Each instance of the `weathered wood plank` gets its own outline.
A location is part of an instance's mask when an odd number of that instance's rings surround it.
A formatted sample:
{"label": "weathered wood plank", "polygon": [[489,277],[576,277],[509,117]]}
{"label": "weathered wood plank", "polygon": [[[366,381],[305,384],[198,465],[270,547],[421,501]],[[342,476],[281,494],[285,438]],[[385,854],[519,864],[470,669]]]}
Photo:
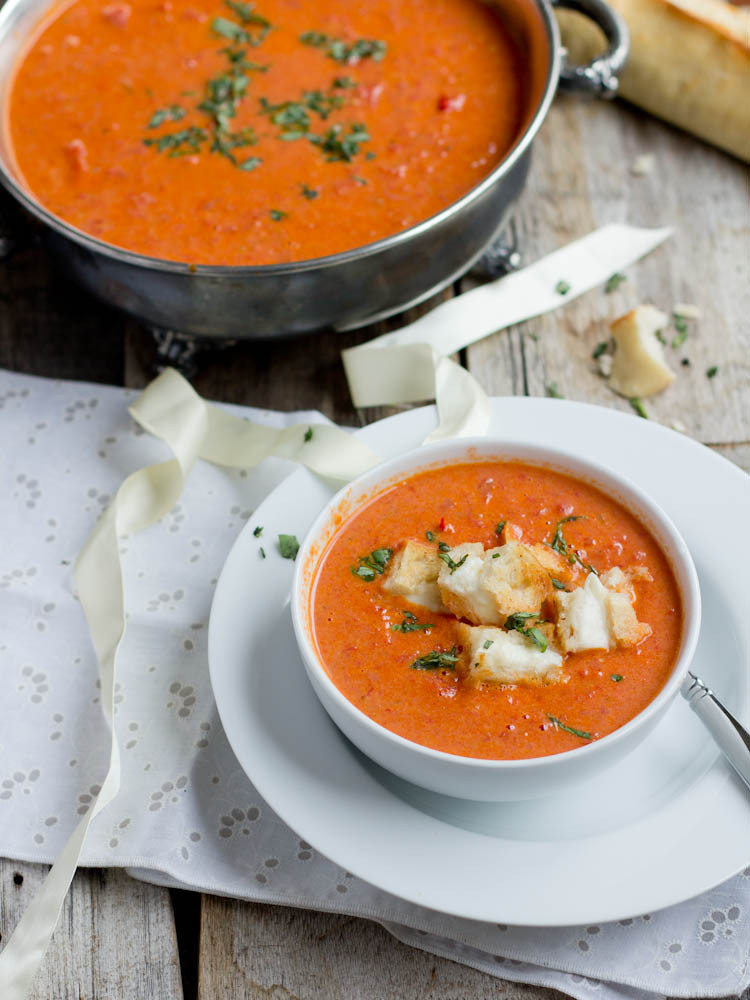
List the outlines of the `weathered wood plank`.
{"label": "weathered wood plank", "polygon": [[422,1000],[465,1000],[471,996],[487,1000],[553,1000],[561,995],[555,991],[513,984],[399,943],[377,924],[356,918],[204,897],[203,906],[198,1000],[386,1000],[402,1000],[407,997],[418,997]]}
{"label": "weathered wood plank", "polygon": [[[468,350],[469,367],[491,394],[518,392],[521,384],[531,395],[543,395],[553,382],[566,397],[627,410],[630,404],[612,393],[590,355],[596,344],[608,337],[608,322],[640,302],[650,300],[669,313],[677,302],[697,303],[702,312],[701,320],[688,323],[688,339],[680,350],[666,349],[678,379],[669,389],[645,403],[652,417],[667,424],[678,419],[692,436],[709,443],[744,441],[750,438],[750,363],[747,348],[750,289],[746,276],[747,249],[750,232],[750,175],[745,165],[626,106],[611,106],[562,98],[557,101],[539,137],[527,189],[518,202],[516,216],[522,253],[528,262],[608,221],[629,221],[639,225],[674,225],[675,237],[628,273],[628,279],[616,292],[592,291],[554,313],[523,324],[520,330],[500,333]],[[656,163],[653,174],[636,178],[629,169],[637,154],[652,152]],[[716,378],[708,379],[705,373],[713,365],[720,366]],[[687,356],[689,367],[679,364]]]}
{"label": "weathered wood plank", "polygon": [[[137,882],[118,870],[82,869],[75,876],[49,949],[28,1000],[121,1000],[126,997],[153,1000],[182,1000],[182,992],[176,939],[168,889]],[[49,867],[0,859],[0,934],[6,940],[42,882]]]}

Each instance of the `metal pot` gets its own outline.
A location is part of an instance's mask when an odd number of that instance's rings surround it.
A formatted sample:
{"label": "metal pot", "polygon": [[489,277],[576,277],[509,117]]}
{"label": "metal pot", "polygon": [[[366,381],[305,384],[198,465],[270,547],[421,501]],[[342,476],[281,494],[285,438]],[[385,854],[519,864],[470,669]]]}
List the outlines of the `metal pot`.
{"label": "metal pot", "polygon": [[[506,210],[522,190],[530,164],[531,144],[546,115],[557,87],[610,98],[617,92],[617,76],[626,62],[629,38],[624,21],[602,0],[553,0],[558,6],[577,10],[592,18],[606,34],[610,46],[605,54],[587,66],[567,66],[550,0],[512,0],[510,10],[518,13],[518,28],[534,58],[543,60],[542,84],[522,134],[504,160],[476,187],[442,212],[407,230],[364,247],[327,257],[287,264],[260,266],[201,266],[161,260],[130,252],[103,242],[71,226],[37,203],[13,176],[6,125],[0,137],[0,181],[34,218],[41,222],[44,239],[63,267],[92,293],[151,325],[209,338],[269,338],[332,327],[340,329],[361,326],[413,306],[452,282],[475,262],[500,231]],[[30,35],[50,5],[50,0],[8,0],[0,13],[0,100],[6,102],[13,68]]]}

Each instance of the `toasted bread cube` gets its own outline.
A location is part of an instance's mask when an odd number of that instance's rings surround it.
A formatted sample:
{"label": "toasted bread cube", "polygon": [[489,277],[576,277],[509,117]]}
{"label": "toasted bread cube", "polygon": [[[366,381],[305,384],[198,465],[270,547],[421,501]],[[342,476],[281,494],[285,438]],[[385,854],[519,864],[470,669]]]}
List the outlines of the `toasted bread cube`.
{"label": "toasted bread cube", "polygon": [[483,569],[480,579],[480,586],[491,595],[499,624],[503,624],[508,616],[516,612],[539,612],[543,603],[552,594],[552,586],[547,573],[535,557],[530,546],[510,539],[502,547],[486,550]]}
{"label": "toasted bread cube", "polygon": [[440,567],[438,578],[438,585],[443,605],[457,617],[466,619],[476,625],[483,624],[502,624],[491,595],[482,586],[480,580],[484,564],[485,552],[482,543],[464,543],[451,548],[446,554],[457,568],[452,571],[450,566],[446,561],[439,559]]}
{"label": "toasted bread cube", "polygon": [[487,627],[477,627],[461,624],[458,627],[459,641],[463,648],[458,670],[464,680],[471,685],[482,683],[536,685],[561,681],[565,679],[562,667],[562,656],[549,647],[543,652],[528,638],[515,631],[507,632],[499,628]]}
{"label": "toasted bread cube", "polygon": [[549,575],[567,586],[575,584],[580,577],[580,570],[577,564],[572,564],[559,553],[548,545],[537,543],[529,546],[530,551]]}
{"label": "toasted bread cube", "polygon": [[638,643],[652,634],[652,628],[646,623],[639,623],[629,595],[625,593],[610,592],[608,599],[612,645],[619,647],[627,647]]}
{"label": "toasted bread cube", "polygon": [[435,546],[408,540],[398,551],[391,560],[388,572],[383,585],[386,590],[404,597],[413,604],[438,612],[445,612],[437,582],[439,570],[441,565]]}
{"label": "toasted bread cube", "polygon": [[556,633],[558,643],[566,653],[598,648],[610,649],[610,634],[608,612],[608,591],[593,572],[586,579],[584,586],[576,588],[570,592],[557,591],[554,596],[558,614]]}
{"label": "toasted bread cube", "polygon": [[634,584],[637,580],[650,582],[654,580],[646,566],[636,566],[624,569],[614,567],[602,574],[600,578],[603,584],[610,590],[619,593],[625,593],[629,595],[631,601],[635,601],[636,595]]}
{"label": "toasted bread cube", "polygon": [[[633,607],[634,594],[632,579],[652,579],[646,567],[635,567],[632,572],[615,567],[599,579],[592,572],[587,578],[584,586],[569,592],[558,592],[555,597],[558,613],[556,632],[557,641],[566,653],[599,648],[606,649],[634,645],[653,633],[648,624],[639,622]],[[606,587],[602,580],[612,585]]]}
{"label": "toasted bread cube", "polygon": [[655,334],[668,326],[668,317],[652,305],[642,304],[616,320],[610,327],[616,347],[608,383],[613,390],[627,397],[638,397],[650,395],[663,390],[675,380],[675,375],[667,365],[662,346]]}
{"label": "toasted bread cube", "polygon": [[506,521],[500,533],[499,532],[500,543],[503,545],[510,541],[520,541],[523,535],[522,528],[514,523]]}

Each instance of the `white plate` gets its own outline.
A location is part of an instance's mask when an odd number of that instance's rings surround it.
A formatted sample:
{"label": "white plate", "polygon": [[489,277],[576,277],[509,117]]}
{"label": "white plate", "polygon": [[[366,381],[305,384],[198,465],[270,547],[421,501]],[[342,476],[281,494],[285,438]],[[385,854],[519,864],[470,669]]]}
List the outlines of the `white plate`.
{"label": "white plate", "polygon": [[[739,871],[750,861],[750,795],[720,757],[709,736],[684,702],[678,699],[654,733],[618,767],[561,795],[525,803],[493,804],[465,802],[426,792],[390,775],[367,760],[346,741],[321,708],[305,676],[292,632],[288,598],[294,564],[279,557],[275,542],[278,532],[302,536],[332,491],[303,469],[280,485],[261,506],[234,545],[218,583],[210,621],[209,652],[211,679],[222,723],[241,766],[266,800],[299,835],[336,863],[378,887],[417,904],[462,917],[539,927],[604,922],[659,909],[705,891]],[[577,449],[583,457],[609,465],[637,482],[668,512],[687,541],[699,571],[704,605],[702,630],[694,667],[738,716],[750,720],[750,480],[741,470],[692,440],[646,420],[602,408],[560,400],[505,398],[492,400],[492,431],[513,433],[526,442]],[[434,408],[428,406],[371,425],[358,433],[384,459],[417,445],[435,424]],[[255,524],[265,526],[262,539],[252,537]],[[262,542],[269,558],[261,560],[258,550]]]}

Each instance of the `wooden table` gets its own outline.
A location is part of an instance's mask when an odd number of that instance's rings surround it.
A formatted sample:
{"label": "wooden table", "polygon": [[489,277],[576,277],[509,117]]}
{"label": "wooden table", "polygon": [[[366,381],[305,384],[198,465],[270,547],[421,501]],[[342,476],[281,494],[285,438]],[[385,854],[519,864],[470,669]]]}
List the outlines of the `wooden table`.
{"label": "wooden table", "polygon": [[[646,402],[651,418],[676,425],[750,471],[750,177],[744,165],[621,104],[586,103],[561,97],[557,100],[535,146],[532,174],[513,215],[523,255],[528,262],[608,221],[675,226],[674,239],[628,273],[628,281],[612,294],[594,291],[556,312],[497,334],[462,353],[462,359],[490,394],[544,395],[553,382],[563,396],[627,410],[629,405],[609,390],[590,354],[606,335],[607,322],[641,301],[651,301],[668,311],[678,302],[696,303],[702,312],[682,349],[669,352],[679,377],[670,390]],[[437,1000],[522,996],[542,1000],[554,991],[514,985],[400,945],[378,926],[362,920],[231,901],[144,885],[116,871],[81,871],[77,876],[32,997],[161,1000],[242,1000],[386,1000],[409,997]],[[21,246],[0,269],[0,367],[44,375],[142,387],[151,379],[156,348],[149,333],[64,281],[38,245]],[[194,385],[207,398],[281,409],[317,408],[344,424],[365,424],[383,412],[351,410],[338,352],[390,327],[382,323],[374,330],[316,336],[313,351],[309,339],[263,344],[250,342],[200,355]],[[45,867],[0,860],[0,932],[6,937],[44,875]],[[629,168],[642,152],[655,155],[653,173],[636,177]],[[719,372],[710,380],[705,372],[716,364]],[[4,199],[0,211],[12,211]]]}

